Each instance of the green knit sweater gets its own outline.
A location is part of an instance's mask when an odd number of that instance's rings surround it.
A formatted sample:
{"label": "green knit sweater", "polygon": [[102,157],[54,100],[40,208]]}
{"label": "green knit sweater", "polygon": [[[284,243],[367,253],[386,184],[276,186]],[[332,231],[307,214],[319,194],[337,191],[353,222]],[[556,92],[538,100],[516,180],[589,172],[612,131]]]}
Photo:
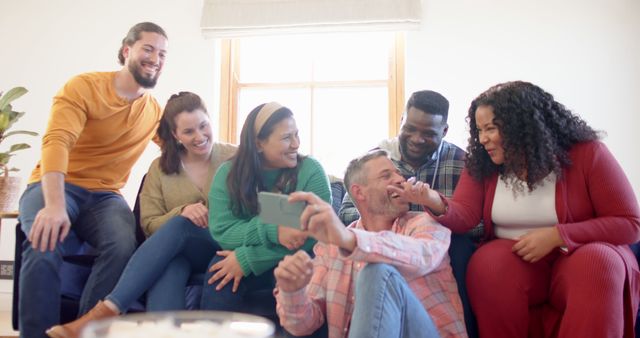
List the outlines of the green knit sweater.
{"label": "green knit sweater", "polygon": [[[251,273],[258,275],[276,266],[283,257],[293,252],[278,243],[278,236],[277,225],[263,223],[257,215],[244,218],[235,217],[231,209],[230,198],[226,183],[232,162],[225,162],[219,168],[214,178],[209,194],[209,228],[213,238],[226,250],[233,250],[246,277]],[[299,169],[295,190],[312,192],[327,202],[331,203],[331,194],[328,179],[321,165],[317,160],[307,157],[303,161]],[[272,188],[281,171],[281,169],[265,171],[261,173],[268,192]],[[314,240],[308,239],[301,249],[310,252],[315,242]]]}

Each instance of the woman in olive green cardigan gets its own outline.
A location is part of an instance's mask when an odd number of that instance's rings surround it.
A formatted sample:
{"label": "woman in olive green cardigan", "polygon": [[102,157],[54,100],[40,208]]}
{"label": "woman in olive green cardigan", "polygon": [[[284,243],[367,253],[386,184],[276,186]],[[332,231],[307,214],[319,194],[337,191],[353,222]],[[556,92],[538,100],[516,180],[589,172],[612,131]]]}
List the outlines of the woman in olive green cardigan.
{"label": "woman in olive green cardigan", "polygon": [[114,316],[127,310],[141,296],[147,291],[147,311],[181,310],[185,308],[185,289],[190,275],[204,272],[210,260],[220,248],[211,237],[208,228],[207,192],[214,174],[221,163],[229,158],[235,151],[235,145],[213,142],[210,120],[204,104],[198,95],[188,92],[181,92],[172,96],[165,107],[158,131],[162,152],[161,157],[153,162],[146,177],[141,196],[141,226],[149,237],[137,250],[129,261],[115,288],[89,312],[73,322],[51,328],[47,333],[52,338],[77,338],[82,328],[90,321]]}
{"label": "woman in olive green cardigan", "polygon": [[246,312],[251,312],[253,305],[244,300],[245,292],[260,289],[270,289],[274,287],[273,269],[282,258],[300,248],[311,251],[314,241],[299,230],[275,224],[264,223],[258,216],[259,208],[256,195],[260,190],[287,194],[296,191],[310,191],[330,203],[331,196],[328,178],[317,160],[298,154],[299,140],[297,127],[291,110],[273,102],[257,106],[249,115],[243,127],[238,151],[231,161],[224,163],[217,172],[209,192],[209,228],[214,239],[223,249],[211,261],[202,296],[201,309]]}

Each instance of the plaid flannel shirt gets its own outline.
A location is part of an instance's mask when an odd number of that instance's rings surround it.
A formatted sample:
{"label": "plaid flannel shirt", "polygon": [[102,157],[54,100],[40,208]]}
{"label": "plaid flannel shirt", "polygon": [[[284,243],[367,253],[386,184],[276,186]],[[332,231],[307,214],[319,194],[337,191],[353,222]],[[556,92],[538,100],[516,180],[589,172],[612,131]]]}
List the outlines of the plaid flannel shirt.
{"label": "plaid flannel shirt", "polygon": [[276,287],[277,311],[284,328],[294,335],[308,335],[315,331],[327,320],[330,338],[347,337],[351,318],[355,303],[355,282],[361,269],[369,262],[387,263],[396,267],[427,311],[437,327],[441,337],[467,337],[463,316],[463,310],[449,262],[447,251],[450,239],[450,230],[440,225],[425,213],[411,212],[396,220],[390,231],[374,232],[365,231],[360,221],[354,222],[347,228],[357,236],[357,247],[350,255],[336,246],[319,243],[315,246],[314,271],[311,281],[307,287],[294,292],[283,292]]}

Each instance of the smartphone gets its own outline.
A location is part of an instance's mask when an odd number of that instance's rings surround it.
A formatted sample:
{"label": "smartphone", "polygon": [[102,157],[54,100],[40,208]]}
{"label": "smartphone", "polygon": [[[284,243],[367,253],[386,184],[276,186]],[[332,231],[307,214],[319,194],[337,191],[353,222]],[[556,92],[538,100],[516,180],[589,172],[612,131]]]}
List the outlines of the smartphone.
{"label": "smartphone", "polygon": [[290,203],[288,201],[288,195],[268,192],[258,192],[258,200],[260,208],[259,216],[264,223],[278,224],[279,225],[300,229],[300,217],[307,203],[301,201]]}

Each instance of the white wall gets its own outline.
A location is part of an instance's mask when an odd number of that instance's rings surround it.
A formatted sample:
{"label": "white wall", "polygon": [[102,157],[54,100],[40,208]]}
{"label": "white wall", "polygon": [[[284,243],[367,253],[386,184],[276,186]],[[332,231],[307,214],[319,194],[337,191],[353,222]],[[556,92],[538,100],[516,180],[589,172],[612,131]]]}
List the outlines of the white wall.
{"label": "white wall", "polygon": [[535,83],[554,95],[557,100],[579,115],[596,129],[606,131],[609,135],[603,139],[623,167],[634,188],[636,196],[640,196],[640,157],[634,144],[639,143],[635,137],[640,120],[640,2],[636,0],[568,0],[559,1],[453,0],[424,0],[423,5],[424,17],[422,31],[407,34],[406,67],[406,93],[426,88],[440,91],[450,99],[450,131],[448,139],[464,148],[467,144],[468,132],[465,121],[469,105],[473,98],[494,84],[512,80],[523,80]]}
{"label": "white wall", "polygon": [[[45,129],[52,97],[61,86],[74,74],[89,71],[107,71],[120,69],[117,59],[117,52],[123,38],[131,26],[140,21],[153,21],[164,28],[169,38],[169,56],[162,75],[154,92],[162,106],[170,95],[181,90],[191,90],[201,95],[212,113],[216,113],[218,106],[217,94],[219,90],[214,77],[218,72],[213,63],[215,50],[214,43],[203,39],[199,28],[202,0],[181,1],[165,0],[139,1],[116,0],[108,1],[89,0],[85,1],[65,0],[40,1],[36,0],[0,0],[0,39],[2,46],[0,54],[0,90],[6,90],[14,86],[25,86],[30,92],[14,103],[14,109],[28,113],[14,128],[32,130],[42,133]],[[19,174],[25,183],[40,154],[40,138],[15,137],[12,141],[25,141],[30,143],[34,149],[24,150],[11,160],[12,165],[21,168]],[[134,169],[123,194],[132,205],[141,177],[146,171],[151,160],[160,154],[156,145],[151,145]],[[2,229],[0,252],[0,260],[13,260],[14,222],[5,220]],[[8,282],[0,281],[0,291],[6,290]]]}
{"label": "white wall", "polygon": [[[422,31],[407,34],[406,69],[406,98],[412,91],[429,88],[442,92],[451,100],[450,134],[448,139],[464,147],[467,135],[464,119],[470,101],[488,87],[499,82],[518,79],[534,82],[550,92],[595,127],[609,132],[605,141],[622,165],[634,187],[637,196],[640,192],[640,157],[633,146],[636,127],[640,124],[640,2],[636,0],[543,0],[539,1],[473,0],[423,0],[424,22]],[[19,85],[25,86],[31,91],[14,105],[28,114],[16,127],[42,132],[45,128],[52,96],[71,75],[87,71],[120,69],[115,55],[128,28],[136,22],[153,21],[163,26],[169,35],[170,45],[168,60],[155,92],[162,105],[170,95],[180,90],[192,90],[204,98],[213,116],[213,121],[217,121],[218,70],[214,67],[215,43],[202,39],[199,28],[202,0],[175,1],[171,0],[106,1],[90,0],[0,0],[0,37],[2,44],[0,63],[0,90]],[[158,154],[156,146],[152,146],[135,168],[124,194],[132,204],[140,179],[152,158]],[[23,170],[19,174],[26,179],[39,157],[39,140],[23,138],[35,147],[13,158],[12,163]],[[1,236],[0,259],[11,259],[13,252],[11,223],[7,222]]]}
{"label": "white wall", "polygon": [[[16,1],[0,0],[0,30],[2,34],[3,49],[0,64],[0,88],[4,89],[19,85],[27,87],[30,92],[14,103],[14,108],[28,112],[17,127],[41,132],[45,129],[52,97],[61,86],[74,74],[89,71],[107,71],[121,69],[116,58],[122,39],[133,24],[143,21],[153,21],[164,28],[169,38],[169,56],[162,75],[154,92],[162,106],[171,94],[181,90],[190,90],[200,94],[211,109],[218,107],[214,99],[215,88],[214,74],[218,73],[213,64],[214,52],[214,43],[201,38],[199,26],[202,1],[177,1],[165,0],[141,1],[98,1],[94,0],[84,1],[65,0],[43,1],[32,0]],[[154,145],[135,169],[124,193],[132,203],[141,176],[146,171],[149,161],[158,155],[158,148]],[[26,179],[39,157],[39,140],[27,139],[36,149],[24,151],[11,162],[22,169],[21,174]]]}

